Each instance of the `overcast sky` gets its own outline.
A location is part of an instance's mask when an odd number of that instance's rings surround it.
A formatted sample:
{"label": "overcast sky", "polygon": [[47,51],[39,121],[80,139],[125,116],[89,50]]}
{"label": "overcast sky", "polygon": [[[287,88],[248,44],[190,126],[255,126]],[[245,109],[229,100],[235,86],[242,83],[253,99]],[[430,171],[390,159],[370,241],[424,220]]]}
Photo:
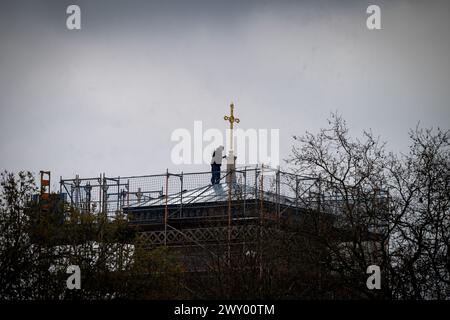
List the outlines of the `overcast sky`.
{"label": "overcast sky", "polygon": [[[230,102],[234,101],[241,128],[280,128],[280,157],[287,158],[292,142],[289,136],[309,130],[314,132],[325,125],[330,112],[337,110],[346,118],[354,135],[368,128],[389,142],[389,148],[394,151],[405,150],[408,144],[408,130],[420,121],[423,126],[449,128],[450,112],[450,1],[224,1],[35,1],[2,1],[0,12],[0,168],[10,170],[52,170],[53,177],[96,176],[103,171],[109,176],[161,173],[167,168],[172,171],[209,170],[208,165],[176,166],[171,162],[170,153],[175,143],[170,141],[171,132],[178,128],[193,129],[194,120],[202,120],[204,128],[226,128],[223,118]],[[66,30],[66,8],[70,3],[81,6],[82,29],[77,31]],[[366,27],[366,9],[370,3],[381,6],[382,30],[369,31]]]}

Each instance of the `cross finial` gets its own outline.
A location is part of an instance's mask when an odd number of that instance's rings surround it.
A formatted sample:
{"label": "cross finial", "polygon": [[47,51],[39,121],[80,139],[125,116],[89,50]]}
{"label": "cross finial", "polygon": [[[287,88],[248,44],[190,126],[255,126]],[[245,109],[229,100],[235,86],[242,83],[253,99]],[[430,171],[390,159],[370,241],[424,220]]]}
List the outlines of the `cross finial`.
{"label": "cross finial", "polygon": [[232,102],[230,105],[230,116],[225,115],[224,118],[224,120],[229,122],[230,124],[230,151],[234,150],[233,149],[233,130],[235,121],[237,123],[239,123],[241,119],[234,117],[234,105]]}
{"label": "cross finial", "polygon": [[224,116],[224,120],[227,121],[229,121],[230,125],[230,129],[232,130],[233,128],[234,122],[239,123],[240,121],[240,119],[234,117],[234,105],[232,102],[230,105],[230,116]]}

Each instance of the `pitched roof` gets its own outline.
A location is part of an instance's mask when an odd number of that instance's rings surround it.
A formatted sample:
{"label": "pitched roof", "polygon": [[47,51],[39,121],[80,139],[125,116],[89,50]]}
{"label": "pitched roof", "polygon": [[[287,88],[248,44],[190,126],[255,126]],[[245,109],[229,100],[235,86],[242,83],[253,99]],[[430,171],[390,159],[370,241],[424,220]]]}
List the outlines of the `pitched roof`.
{"label": "pitched roof", "polygon": [[[192,204],[224,202],[228,201],[229,193],[229,184],[226,182],[217,184],[204,186],[168,195],[167,204],[172,206],[181,204],[186,205]],[[255,187],[238,183],[232,183],[231,198],[233,201],[244,200],[251,200],[260,199],[261,195],[260,191],[255,192]],[[166,202],[166,197],[163,195],[156,198],[151,198],[129,206],[128,209],[150,207],[165,206]],[[273,202],[277,202],[277,195],[272,192],[264,191],[263,195],[265,201]],[[295,205],[295,200],[284,196],[280,196],[279,202],[286,205]]]}

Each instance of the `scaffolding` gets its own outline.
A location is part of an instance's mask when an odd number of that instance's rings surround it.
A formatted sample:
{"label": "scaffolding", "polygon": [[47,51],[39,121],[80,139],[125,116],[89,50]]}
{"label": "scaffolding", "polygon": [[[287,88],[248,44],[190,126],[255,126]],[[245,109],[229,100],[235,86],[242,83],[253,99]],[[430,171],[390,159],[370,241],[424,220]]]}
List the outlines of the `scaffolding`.
{"label": "scaffolding", "polygon": [[[182,173],[171,173],[167,171],[165,174],[120,177],[107,177],[104,173],[94,178],[81,178],[77,175],[74,179],[60,179],[60,193],[66,193],[69,204],[73,207],[79,209],[81,213],[103,213],[113,219],[118,213],[125,213],[133,207],[137,213],[146,203],[149,207],[167,204],[171,209],[167,216],[183,218],[183,208],[187,206],[191,207],[204,204],[213,206],[222,205],[227,206],[230,201],[242,201],[244,214],[246,210],[246,200],[263,200],[272,203],[271,211],[275,210],[277,215],[281,214],[280,208],[282,204],[292,207],[310,206],[314,194],[316,187],[314,179],[300,176],[265,167],[248,167],[235,170],[231,188],[228,188],[229,182],[224,181],[229,173],[222,171],[219,186],[211,185],[211,172]],[[224,192],[210,192],[218,188],[224,187]],[[226,199],[222,199],[225,194]]]}
{"label": "scaffolding", "polygon": [[[77,175],[74,179],[60,179],[60,192],[66,194],[70,206],[86,214],[105,214],[112,220],[118,215],[128,217],[129,225],[139,232],[152,246],[163,245],[177,246],[188,245],[206,245],[212,242],[226,244],[241,242],[252,237],[257,237],[262,224],[268,221],[276,226],[282,222],[300,219],[304,212],[311,210],[331,214],[339,225],[339,215],[344,209],[344,201],[335,188],[329,186],[334,182],[294,174],[262,166],[256,166],[221,172],[219,184],[211,184],[211,172],[182,173],[171,173],[167,170],[165,174],[121,177],[107,177],[104,173],[95,178],[81,178]],[[386,194],[381,191],[375,198],[386,199]]]}

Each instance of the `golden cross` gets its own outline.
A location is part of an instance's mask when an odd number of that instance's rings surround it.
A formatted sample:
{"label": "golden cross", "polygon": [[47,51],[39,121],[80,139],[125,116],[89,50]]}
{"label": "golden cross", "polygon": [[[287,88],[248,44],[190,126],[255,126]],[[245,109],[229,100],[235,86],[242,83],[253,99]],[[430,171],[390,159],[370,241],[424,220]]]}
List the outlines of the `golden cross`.
{"label": "golden cross", "polygon": [[240,121],[240,119],[234,117],[234,105],[232,102],[230,105],[230,116],[224,116],[224,120],[227,121],[229,121],[230,125],[230,150],[233,150],[233,134],[234,122],[239,123]]}

